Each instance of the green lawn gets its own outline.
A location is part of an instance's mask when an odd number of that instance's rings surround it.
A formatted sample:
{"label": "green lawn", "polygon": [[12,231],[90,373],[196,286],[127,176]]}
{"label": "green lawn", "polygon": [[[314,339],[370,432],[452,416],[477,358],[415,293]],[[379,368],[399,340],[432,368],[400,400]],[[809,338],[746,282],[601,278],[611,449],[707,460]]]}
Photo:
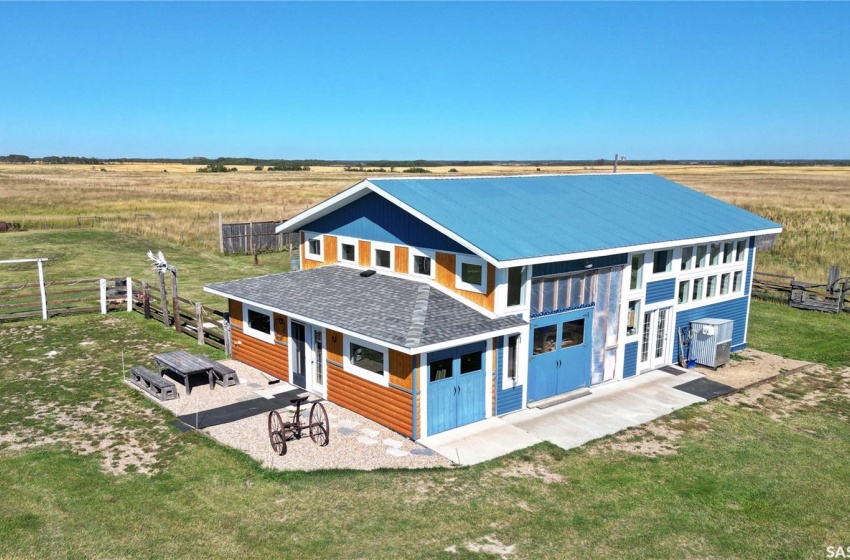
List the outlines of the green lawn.
{"label": "green lawn", "polygon": [[[203,284],[249,276],[289,271],[289,257],[287,252],[260,254],[258,266],[252,265],[252,256],[211,253],[183,245],[175,245],[160,241],[152,242],[140,237],[94,229],[79,228],[62,230],[38,230],[0,234],[0,260],[41,257],[49,258],[45,266],[45,279],[52,280],[132,276],[138,282],[147,281],[156,287],[158,281],[147,255],[147,250],[162,251],[169,263],[178,268],[179,288],[182,296],[195,301],[201,301],[219,308],[225,304],[221,298],[203,293]],[[13,265],[0,265],[0,285],[37,281],[37,271],[34,264],[17,264]]]}
{"label": "green lawn", "polygon": [[[653,458],[610,448],[611,438],[567,452],[546,444],[473,468],[425,471],[274,473],[262,469],[252,460],[196,434],[175,432],[166,413],[121,383],[122,364],[149,363],[157,350],[198,347],[136,314],[114,313],[108,316],[88,315],[0,326],[0,473],[0,558],[152,558],[263,558],[428,558],[499,557],[469,552],[467,545],[492,545],[491,538],[515,551],[505,558],[556,558],[616,556],[655,558],[706,557],[822,557],[826,545],[845,543],[850,522],[850,437],[848,395],[837,390],[842,380],[832,372],[795,378],[781,387],[784,395],[818,388],[831,396],[776,421],[763,408],[720,402],[691,407],[660,421],[684,431],[680,438],[666,442],[678,452]],[[136,466],[111,474],[133,448],[141,451],[143,475]],[[539,477],[517,474],[519,464],[529,473],[561,475],[562,481],[548,484]],[[750,328],[758,340],[762,309]]]}
{"label": "green lawn", "polygon": [[753,299],[751,303],[750,328],[748,334],[748,341],[750,346],[764,351],[791,358],[825,364],[832,367],[850,366],[850,314],[844,313],[840,315],[793,309],[783,303],[762,301]]}

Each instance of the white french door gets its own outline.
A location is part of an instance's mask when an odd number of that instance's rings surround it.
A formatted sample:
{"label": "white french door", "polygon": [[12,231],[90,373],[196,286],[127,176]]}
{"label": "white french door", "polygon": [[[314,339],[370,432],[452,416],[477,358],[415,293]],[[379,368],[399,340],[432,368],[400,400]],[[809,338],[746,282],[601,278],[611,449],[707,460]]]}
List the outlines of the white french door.
{"label": "white french door", "polygon": [[670,342],[670,323],[672,315],[672,308],[668,307],[644,312],[641,328],[640,361],[640,370],[644,371],[654,369],[669,364],[671,351]]}
{"label": "white french door", "polygon": [[317,327],[312,327],[312,360],[310,376],[310,391],[326,396],[327,377],[324,348],[324,329]]}

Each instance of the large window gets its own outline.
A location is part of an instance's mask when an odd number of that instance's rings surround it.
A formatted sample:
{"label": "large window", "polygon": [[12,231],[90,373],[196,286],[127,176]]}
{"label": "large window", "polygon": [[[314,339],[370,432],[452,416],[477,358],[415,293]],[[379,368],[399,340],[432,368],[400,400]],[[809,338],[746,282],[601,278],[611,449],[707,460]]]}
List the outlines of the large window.
{"label": "large window", "polygon": [[634,290],[642,288],[642,281],[644,258],[644,254],[642,253],[632,255],[631,262],[630,290]]}
{"label": "large window", "polygon": [[659,274],[671,271],[673,250],[665,250],[663,251],[655,251],[653,257],[653,274]]}
{"label": "large window", "polygon": [[352,342],[349,345],[349,356],[350,364],[357,367],[376,374],[383,375],[385,367],[384,358],[384,352]]}
{"label": "large window", "polygon": [[251,309],[249,309],[247,313],[248,319],[248,326],[253,330],[267,334],[271,334],[271,318],[269,314]]}
{"label": "large window", "polygon": [[507,272],[508,281],[507,284],[507,306],[514,306],[523,305],[525,301],[526,267],[510,267]]}
{"label": "large window", "polygon": [[485,293],[487,281],[486,263],[478,257],[462,255],[457,255],[456,268],[456,287],[458,288],[481,293]]}
{"label": "large window", "polygon": [[256,308],[247,304],[243,304],[243,331],[250,336],[269,342],[274,342],[272,316],[271,312]]}
{"label": "large window", "polygon": [[550,352],[556,350],[557,329],[557,325],[548,325],[540,327],[534,329],[533,340],[533,354],[536,355]]}
{"label": "large window", "polygon": [[584,344],[584,337],[585,319],[582,318],[577,320],[569,321],[562,324],[561,348],[565,348]]}

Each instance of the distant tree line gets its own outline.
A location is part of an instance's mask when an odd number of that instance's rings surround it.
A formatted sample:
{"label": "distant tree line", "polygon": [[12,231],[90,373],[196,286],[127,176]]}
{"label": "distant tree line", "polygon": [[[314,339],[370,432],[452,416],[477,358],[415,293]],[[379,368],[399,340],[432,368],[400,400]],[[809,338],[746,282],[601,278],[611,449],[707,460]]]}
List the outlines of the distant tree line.
{"label": "distant tree line", "polygon": [[215,173],[236,172],[238,168],[234,167],[228,167],[224,165],[216,163],[208,164],[207,166],[196,169],[196,172],[203,173]]}

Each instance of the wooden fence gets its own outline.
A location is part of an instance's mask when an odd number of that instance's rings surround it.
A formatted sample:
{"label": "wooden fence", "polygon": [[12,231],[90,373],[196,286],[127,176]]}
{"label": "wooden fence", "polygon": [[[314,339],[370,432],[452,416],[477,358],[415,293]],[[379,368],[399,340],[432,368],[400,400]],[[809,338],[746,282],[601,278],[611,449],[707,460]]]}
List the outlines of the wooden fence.
{"label": "wooden fence", "polygon": [[827,281],[824,285],[797,281],[793,276],[772,274],[755,271],[753,275],[752,291],[753,295],[760,298],[777,300],[787,302],[791,307],[802,309],[836,313],[850,310],[850,277],[841,278],[838,266],[832,266],[829,271]]}
{"label": "wooden fence", "polygon": [[0,286],[0,321],[9,321],[33,318],[45,318],[66,314],[99,312],[104,314],[111,310],[125,309],[129,310],[128,299],[128,287],[133,282],[127,278],[90,278],[75,280],[61,280],[44,283],[44,299],[38,282]]}
{"label": "wooden fence", "polygon": [[281,223],[274,221],[234,223],[223,223],[219,221],[220,251],[225,254],[250,254],[254,252],[277,252],[285,250],[297,250],[300,241],[298,233],[282,234],[275,233],[275,228]]}

